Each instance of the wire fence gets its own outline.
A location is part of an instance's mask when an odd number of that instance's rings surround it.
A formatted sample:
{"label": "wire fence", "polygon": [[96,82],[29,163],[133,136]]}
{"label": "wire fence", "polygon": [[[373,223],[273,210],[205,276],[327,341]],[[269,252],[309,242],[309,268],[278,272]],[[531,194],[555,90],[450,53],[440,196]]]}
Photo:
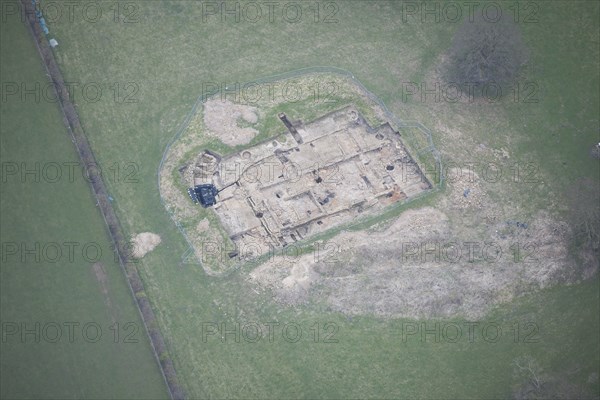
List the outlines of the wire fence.
{"label": "wire fence", "polygon": [[[272,75],[239,84],[242,87],[264,84],[287,80],[309,75],[324,74],[332,74],[347,78],[357,87],[362,95],[373,102],[383,110],[386,119],[392,126],[399,130],[406,128],[415,128],[424,136],[427,142],[427,146],[414,150],[418,155],[431,154],[434,160],[434,172],[439,178],[439,183],[432,182],[432,189],[397,204],[395,206],[404,205],[441,189],[444,183],[444,177],[442,173],[442,166],[441,157],[433,142],[431,131],[419,122],[409,121],[402,121],[394,115],[382,101],[365,87],[351,72],[341,68],[330,66],[314,66]],[[195,248],[187,233],[181,223],[175,219],[174,215],[167,206],[160,190],[160,179],[165,160],[172,146],[187,129],[192,119],[204,103],[219,93],[221,89],[217,88],[209,92],[200,94],[189,113],[188,113],[167,145],[163,154],[158,168],[157,181],[161,202],[167,211],[171,219],[186,241],[188,248],[182,257],[183,262],[203,266],[195,255]],[[370,216],[353,221],[353,223],[344,227],[348,229],[364,223],[366,219],[373,218],[377,216]],[[228,274],[237,268],[229,268],[220,275]],[[315,241],[313,239],[305,244]]]}
{"label": "wire fence", "polygon": [[185,398],[183,390],[179,383],[172,360],[161,332],[158,326],[155,314],[149,301],[144,294],[144,285],[135,265],[130,259],[129,242],[124,234],[118,218],[111,203],[112,199],[101,176],[92,173],[90,169],[98,165],[90,144],[86,136],[73,103],[70,98],[66,85],[42,26],[39,15],[35,13],[36,0],[21,0],[22,7],[27,11],[27,24],[48,75],[52,80],[55,92],[63,117],[63,121],[69,133],[88,176],[92,192],[99,208],[118,256],[120,266],[124,274],[151,345],[162,375],[172,399],[181,399]]}

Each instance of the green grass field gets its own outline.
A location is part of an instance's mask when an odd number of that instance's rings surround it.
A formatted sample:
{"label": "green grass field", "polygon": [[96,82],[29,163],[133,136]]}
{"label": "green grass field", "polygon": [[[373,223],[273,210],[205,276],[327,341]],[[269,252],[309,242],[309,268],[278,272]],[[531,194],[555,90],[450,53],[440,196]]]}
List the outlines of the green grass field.
{"label": "green grass field", "polygon": [[[221,22],[216,16],[202,21],[202,3],[193,1],[141,1],[134,4],[138,21],[128,24],[113,20],[114,3],[103,3],[103,17],[95,24],[76,16],[71,23],[66,17],[48,25],[60,44],[55,53],[67,81],[104,85],[103,97],[98,102],[74,99],[98,162],[106,168],[131,162],[139,166],[138,184],[121,181],[106,182],[115,200],[114,204],[124,229],[131,234],[148,231],[160,234],[162,243],[138,265],[178,374],[190,398],[506,398],[527,379],[515,376],[511,362],[526,354],[535,357],[550,380],[566,379],[598,397],[600,363],[598,278],[579,285],[550,289],[498,308],[479,324],[484,327],[496,322],[504,331],[496,344],[477,336],[472,343],[464,336],[456,343],[443,340],[437,343],[411,336],[403,343],[402,327],[409,323],[434,325],[436,321],[386,321],[362,316],[353,320],[320,307],[278,308],[267,294],[258,294],[237,273],[224,278],[207,277],[200,266],[180,262],[187,245],[160,202],[157,185],[157,168],[167,145],[207,83],[243,82],[305,67],[328,65],[350,70],[358,80],[379,97],[400,120],[417,120],[432,130],[436,146],[448,162],[482,161],[475,151],[480,143],[510,151],[510,162],[535,162],[544,185],[508,182],[496,188],[496,196],[522,206],[515,220],[545,207],[554,215],[564,215],[566,187],[576,178],[600,179],[597,161],[588,156],[589,147],[598,141],[599,4],[594,2],[539,2],[539,23],[521,25],[536,68],[528,71],[527,80],[535,82],[540,88],[539,103],[523,103],[506,99],[493,104],[402,101],[402,82],[432,81],[440,55],[449,45],[457,24],[422,22],[412,19],[403,23],[401,2],[338,1],[337,23],[323,23],[324,8],[317,23],[312,14],[294,25],[277,17],[274,22]],[[41,360],[35,348],[20,345],[21,352],[2,353],[3,398],[23,394],[33,396],[45,389],[74,397],[154,397],[166,394],[146,340],[136,346],[108,347],[108,351],[82,346],[81,352],[60,353],[62,362],[51,370],[69,376],[70,367],[83,374],[82,365],[93,364],[98,370],[78,380],[79,387],[72,380],[22,376],[16,385],[17,365],[30,368]],[[104,315],[101,294],[86,265],[61,268],[69,278],[57,279],[57,266],[5,269],[21,286],[8,283],[2,270],[2,319],[22,319],[34,307],[38,319],[53,317],[59,308],[50,304],[68,304],[72,313],[84,321],[92,315]],[[93,201],[82,183],[67,197],[63,191],[21,200],[29,186],[3,189],[3,239],[17,241],[36,235],[65,238],[64,220],[75,238],[105,241],[98,214],[94,224],[84,224],[84,209],[92,214]],[[69,142],[63,134],[55,143],[43,118],[54,121],[56,136],[63,132],[55,105],[45,105],[30,132],[20,123],[31,109],[3,103],[2,158],[38,159],[53,154],[76,159]],[[279,322],[280,326],[297,322],[304,336],[296,344],[282,338],[279,330],[271,343],[266,337],[254,344],[228,334],[224,343],[218,335],[205,336],[212,323],[233,330],[238,324]],[[124,310],[120,320],[138,320],[117,265],[106,259],[115,301]],[[14,53],[13,74],[23,80],[44,78],[37,63],[28,68]],[[3,27],[3,75],[5,31],[21,32],[19,51],[34,51],[22,25],[14,21]],[[136,102],[123,102],[111,87],[133,83],[139,90],[132,95]],[[539,328],[533,343],[521,331],[515,343],[513,328],[534,322]],[[15,301],[9,294],[41,287],[50,297],[21,294],[23,301]],[[334,343],[326,343],[326,322],[337,328]],[[35,133],[34,127],[45,126],[25,145],[17,132]],[[117,373],[117,364],[130,374]],[[446,133],[458,129],[462,137]],[[97,351],[97,359],[85,351]]]}
{"label": "green grass field", "polygon": [[[23,99],[18,95],[2,101],[1,122],[1,157],[3,166],[25,163],[32,171],[36,162],[43,166],[58,163],[65,174],[53,184],[56,168],[40,174],[38,183],[33,174],[21,179],[20,171],[15,175],[3,172],[1,207],[2,266],[0,270],[2,340],[0,346],[0,398],[163,398],[167,396],[166,387],[119,264],[115,263],[102,218],[79,168],[74,170],[73,182],[69,181],[64,163],[79,161],[63,123],[58,104],[41,100],[38,104],[32,96]],[[35,82],[46,84],[46,76],[33,42],[24,24],[12,19],[1,25],[1,83],[26,82],[32,88]],[[92,262],[102,262],[106,273],[101,283],[92,269]],[[29,255],[12,247],[34,249],[37,242],[41,249]],[[74,253],[71,260],[65,242],[73,242]],[[35,331],[36,322],[40,326],[37,334],[20,335],[26,329]],[[98,337],[94,326],[99,326],[102,331]],[[82,253],[82,247],[87,244],[89,252]],[[61,329],[61,336],[57,337],[56,325]],[[91,323],[92,328],[83,331],[84,326]],[[56,250],[53,243],[59,244],[60,254]],[[69,335],[68,323],[74,328]]]}

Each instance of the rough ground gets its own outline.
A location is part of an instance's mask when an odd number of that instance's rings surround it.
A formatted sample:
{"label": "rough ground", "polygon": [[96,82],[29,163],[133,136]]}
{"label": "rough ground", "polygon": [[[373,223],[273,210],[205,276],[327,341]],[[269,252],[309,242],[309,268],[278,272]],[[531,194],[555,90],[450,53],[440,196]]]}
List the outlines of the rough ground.
{"label": "rough ground", "polygon": [[108,275],[107,274],[106,267],[101,262],[97,262],[92,264],[91,268],[103,294],[104,302],[110,312],[111,321],[116,323],[117,315],[115,308],[111,300]]}
{"label": "rough ground", "polygon": [[258,133],[256,129],[249,127],[240,126],[240,124],[255,124],[258,120],[258,113],[257,108],[247,105],[235,104],[229,101],[217,98],[213,98],[204,104],[204,123],[207,129],[207,133],[211,136],[218,138],[227,145],[232,146],[249,143]]}
{"label": "rough ground", "polygon": [[[193,172],[191,168],[195,159],[202,150],[208,148],[222,154],[228,152],[222,147],[212,149],[211,138],[217,138],[231,150],[235,146],[249,143],[259,133],[278,134],[284,129],[276,117],[281,106],[290,102],[282,89],[286,85],[299,88],[304,97],[300,101],[303,105],[300,112],[307,121],[322,115],[322,106],[329,112],[350,104],[363,106],[362,114],[374,124],[385,119],[384,112],[373,100],[368,97],[358,85],[346,77],[333,74],[309,74],[296,78],[272,83],[275,88],[272,94],[263,96],[260,101],[251,105],[237,103],[217,96],[205,101],[191,119],[183,132],[166,150],[159,173],[159,184],[161,199],[172,219],[186,235],[197,259],[202,259],[201,245],[208,240],[223,248],[232,245],[226,242],[226,234],[216,221],[203,221],[205,213],[199,210],[198,205],[191,202],[186,191],[193,183]],[[203,263],[202,267],[208,275],[218,275],[230,270],[231,263],[217,261],[213,263]],[[324,87],[321,97],[315,98],[314,90],[317,86]],[[265,122],[271,118],[275,123],[267,129]],[[182,256],[183,262],[194,262],[192,257]],[[331,88],[336,89],[329,94],[324,88]],[[319,112],[313,108],[315,104],[319,104]],[[269,90],[270,84],[261,88]]]}
{"label": "rough ground", "polygon": [[137,235],[132,238],[132,256],[139,259],[143,257],[147,254],[155,249],[157,245],[161,243],[161,238],[159,235],[149,232],[144,232]]}
{"label": "rough ground", "polygon": [[[573,269],[567,248],[568,224],[553,220],[546,212],[539,212],[525,225],[504,219],[502,210],[489,199],[476,175],[469,177],[466,173],[463,179],[454,179],[447,189],[438,207],[428,207],[406,211],[393,221],[367,231],[343,232],[321,247],[330,250],[311,253],[298,257],[274,257],[250,273],[249,281],[262,288],[270,290],[280,304],[293,305],[324,302],[330,309],[351,315],[374,314],[383,317],[436,317],[461,316],[474,319],[482,317],[492,307],[522,294],[560,282],[573,282],[581,278],[582,273]],[[448,214],[456,216],[463,214],[484,216],[486,222],[475,227],[453,226]],[[468,197],[464,196],[464,188],[471,188]]]}
{"label": "rough ground", "polygon": [[[463,134],[461,126],[468,130],[469,122],[454,112],[452,123],[433,125],[441,135],[439,145],[454,163],[457,167],[445,172],[447,187],[432,206],[406,211],[394,220],[383,222],[367,231],[346,231],[321,244],[321,251],[294,257],[276,256],[251,271],[247,277],[252,290],[262,289],[282,305],[317,304],[348,314],[374,314],[383,317],[421,317],[462,316],[475,319],[481,317],[494,306],[520,295],[558,283],[573,282],[592,276],[598,268],[578,269],[568,255],[569,225],[542,211],[531,215],[517,199],[523,199],[523,193],[542,190],[546,176],[539,175],[536,182],[513,182],[510,168],[515,162],[508,150],[516,133],[506,127],[504,140],[491,143]],[[205,103],[202,110],[191,123],[187,133],[170,149],[160,174],[161,195],[174,220],[183,223],[199,258],[198,243],[210,238],[225,247],[215,222],[203,219],[178,185],[190,185],[191,149],[200,148],[205,137],[215,137],[230,146],[248,143],[258,134],[256,129],[265,118],[265,110],[274,110],[274,104],[241,105],[215,98]],[[466,162],[492,163],[504,169],[503,180],[495,183],[481,179],[478,173],[485,174],[479,167],[475,171],[462,168]],[[495,113],[490,122],[504,126],[508,117]],[[204,263],[203,268],[210,275],[222,272]],[[343,90],[345,83],[339,82],[339,93],[354,93],[356,89]],[[374,118],[382,117],[379,107],[370,107]],[[476,100],[474,106],[487,107]]]}

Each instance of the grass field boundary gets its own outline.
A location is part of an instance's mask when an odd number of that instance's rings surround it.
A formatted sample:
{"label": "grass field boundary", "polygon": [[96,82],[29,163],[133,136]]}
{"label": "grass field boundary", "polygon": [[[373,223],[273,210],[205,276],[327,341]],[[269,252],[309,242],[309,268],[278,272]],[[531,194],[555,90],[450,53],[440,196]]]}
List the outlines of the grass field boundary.
{"label": "grass field boundary", "polygon": [[[422,193],[415,197],[391,206],[390,209],[403,208],[409,203],[431,193],[436,192],[444,187],[444,177],[442,171],[441,155],[433,143],[432,132],[420,122],[412,121],[403,121],[396,117],[380,99],[366,88],[350,71],[341,68],[330,66],[314,66],[294,70],[278,74],[271,75],[243,83],[234,83],[243,87],[252,84],[264,84],[276,82],[313,74],[333,74],[348,78],[359,90],[360,94],[372,101],[383,110],[386,119],[397,131],[406,128],[415,128],[426,138],[427,146],[420,148],[413,148],[413,156],[420,162],[420,156],[426,153],[431,154],[435,162],[434,173],[439,179],[436,185],[435,179],[428,177],[432,184],[432,190]],[[168,153],[171,147],[181,136],[186,130],[201,105],[220,92],[220,88],[206,93],[201,93],[198,97],[189,113],[185,117],[166,146],[157,170],[157,185],[161,202],[174,224],[183,236],[188,245],[181,260],[186,263],[202,266],[201,261],[197,259],[192,242],[189,238],[183,226],[174,218],[173,213],[168,210],[160,189],[161,172]],[[377,219],[378,215],[358,218],[351,223],[333,230],[334,233],[352,229],[356,227],[367,223],[372,219]],[[217,276],[225,276],[238,269],[239,265],[233,268],[229,268]],[[319,238],[311,238],[312,240],[299,242],[302,246],[311,244]]]}
{"label": "grass field boundary", "polygon": [[27,24],[48,75],[52,81],[53,85],[63,117],[63,121],[70,135],[79,156],[90,178],[89,182],[95,199],[99,208],[118,256],[120,265],[124,274],[151,345],[153,352],[170,395],[171,399],[185,399],[184,393],[178,381],[174,366],[161,333],[156,322],[156,318],[149,301],[145,296],[137,296],[138,293],[143,293],[144,289],[143,283],[134,264],[129,262],[128,243],[112,206],[108,192],[101,176],[89,173],[88,167],[97,165],[95,157],[85,134],[74,106],[70,99],[65,83],[53,53],[36,17],[31,0],[21,0],[21,4],[27,12]]}

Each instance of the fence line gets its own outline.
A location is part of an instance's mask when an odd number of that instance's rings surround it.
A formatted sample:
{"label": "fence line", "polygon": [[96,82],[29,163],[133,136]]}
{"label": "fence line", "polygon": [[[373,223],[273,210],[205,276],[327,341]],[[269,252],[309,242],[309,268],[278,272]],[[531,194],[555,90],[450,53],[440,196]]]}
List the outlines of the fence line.
{"label": "fence line", "polygon": [[[384,111],[385,117],[399,129],[406,128],[417,128],[426,138],[429,145],[422,149],[414,149],[416,155],[426,151],[431,153],[440,172],[440,181],[438,185],[432,181],[433,189],[426,194],[440,190],[443,185],[444,178],[442,171],[441,157],[433,143],[431,131],[419,122],[413,121],[403,122],[394,115],[381,100],[367,89],[351,72],[341,68],[330,66],[307,67],[282,73],[267,76],[240,84],[242,87],[251,84],[261,84],[284,80],[312,74],[336,74],[350,79],[368,99],[374,102]],[[220,92],[219,88],[214,91],[200,94],[189,112],[179,126],[176,132],[167,144],[158,167],[157,184],[159,191],[160,200],[172,221],[183,236],[188,245],[185,255],[192,253],[198,264],[202,265],[195,255],[194,246],[180,223],[174,219],[173,213],[168,209],[160,190],[160,184],[161,174],[166,157],[171,147],[186,130],[191,120],[197,112],[199,107],[210,98]],[[421,194],[399,204],[404,204],[422,197]],[[365,221],[360,219],[354,223],[347,226],[348,229]],[[231,268],[219,275],[225,275],[238,268]]]}
{"label": "fence line", "polygon": [[67,89],[55,58],[34,11],[35,3],[30,0],[21,0],[21,4],[26,11],[29,31],[31,33],[46,70],[52,80],[62,113],[64,122],[86,171],[90,177],[90,185],[118,256],[120,265],[125,276],[131,293],[136,301],[136,305],[146,332],[151,344],[154,356],[160,368],[162,376],[167,386],[171,399],[184,399],[184,393],[178,382],[175,370],[164,340],[159,328],[149,300],[144,295],[144,286],[136,267],[129,262],[128,244],[113,207],[106,187],[102,177],[97,174],[91,174],[87,167],[97,165],[95,157],[85,134],[74,106],[69,97],[69,93]]}

